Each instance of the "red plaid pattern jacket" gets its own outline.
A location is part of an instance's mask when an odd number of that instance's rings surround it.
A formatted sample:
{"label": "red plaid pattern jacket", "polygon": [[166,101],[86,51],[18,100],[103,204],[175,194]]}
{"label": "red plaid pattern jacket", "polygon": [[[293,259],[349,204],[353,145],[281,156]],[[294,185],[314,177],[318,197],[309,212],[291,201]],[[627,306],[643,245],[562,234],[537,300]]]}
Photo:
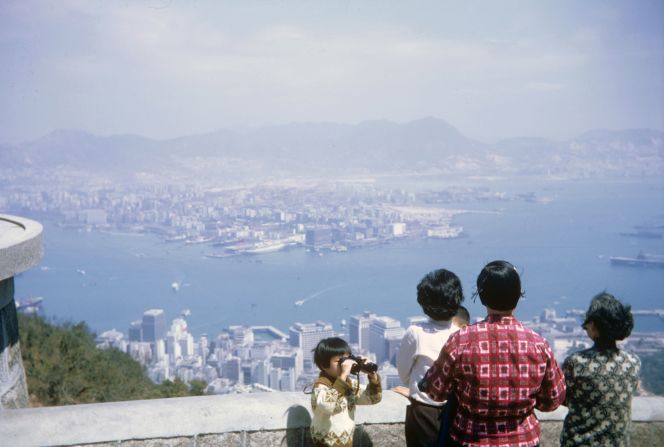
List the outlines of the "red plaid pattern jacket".
{"label": "red plaid pattern jacket", "polygon": [[484,321],[465,327],[452,335],[442,349],[439,357],[425,375],[427,393],[436,401],[444,401],[453,392],[458,402],[458,409],[450,428],[450,436],[459,443],[472,447],[531,447],[539,443],[540,427],[534,412],[535,408],[541,411],[553,411],[565,400],[565,379],[545,339],[533,331],[525,327],[513,316],[490,315]]}

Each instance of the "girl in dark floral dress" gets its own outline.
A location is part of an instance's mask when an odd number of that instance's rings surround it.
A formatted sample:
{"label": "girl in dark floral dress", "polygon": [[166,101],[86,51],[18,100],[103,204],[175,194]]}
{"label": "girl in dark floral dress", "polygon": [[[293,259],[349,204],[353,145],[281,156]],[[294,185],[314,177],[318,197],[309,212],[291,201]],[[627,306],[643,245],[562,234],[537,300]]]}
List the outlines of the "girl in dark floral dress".
{"label": "girl in dark floral dress", "polygon": [[561,439],[561,446],[628,446],[631,420],[631,404],[632,396],[638,384],[640,361],[636,355],[619,349],[615,342],[629,336],[633,327],[633,317],[630,309],[608,293],[601,293],[593,298],[587,312],[583,327],[594,342],[594,347],[570,355],[564,362],[563,367],[567,388],[566,401],[569,411],[565,419]]}

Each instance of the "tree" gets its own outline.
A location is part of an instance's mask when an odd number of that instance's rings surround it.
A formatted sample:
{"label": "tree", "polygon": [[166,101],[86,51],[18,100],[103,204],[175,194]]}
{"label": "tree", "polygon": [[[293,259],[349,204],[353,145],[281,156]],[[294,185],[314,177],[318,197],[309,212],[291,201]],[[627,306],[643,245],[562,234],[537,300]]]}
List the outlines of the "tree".
{"label": "tree", "polygon": [[190,395],[195,396],[205,395],[206,393],[207,383],[203,381],[199,380],[192,380],[190,383],[190,389],[189,391]]}

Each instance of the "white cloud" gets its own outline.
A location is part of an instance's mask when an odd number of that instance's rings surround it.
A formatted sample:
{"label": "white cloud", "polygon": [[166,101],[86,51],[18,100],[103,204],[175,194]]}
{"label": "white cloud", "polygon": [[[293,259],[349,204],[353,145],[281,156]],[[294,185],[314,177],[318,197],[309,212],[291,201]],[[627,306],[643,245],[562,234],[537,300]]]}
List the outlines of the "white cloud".
{"label": "white cloud", "polygon": [[[145,1],[139,2],[97,2],[70,0],[46,7],[42,2],[27,0],[0,5],[0,22],[14,24],[0,30],[0,43],[11,40],[13,47],[26,48],[25,54],[16,54],[13,66],[36,64],[40,83],[49,83],[49,97],[40,99],[53,105],[53,110],[41,109],[44,122],[54,115],[53,126],[59,126],[64,117],[56,108],[65,96],[72,111],[68,127],[82,127],[93,119],[89,104],[108,103],[108,107],[132,107],[141,120],[122,109],[112,114],[118,120],[111,122],[100,115],[95,123],[116,131],[170,135],[239,124],[309,120],[356,121],[379,118],[405,120],[431,115],[441,116],[462,127],[471,128],[479,115],[499,112],[495,127],[524,122],[519,110],[541,109],[543,99],[555,97],[561,103],[572,104],[587,82],[602,75],[602,31],[597,23],[573,27],[570,33],[538,32],[532,22],[537,15],[522,13],[504,27],[523,31],[510,33],[486,20],[492,31],[470,30],[472,24],[425,32],[420,25],[424,14],[417,12],[418,19],[403,20],[350,15],[328,20],[321,11],[316,20],[287,12],[275,17],[259,13],[263,2],[243,10],[237,3]],[[32,81],[17,70],[11,81],[30,91]],[[656,58],[660,53],[649,52],[643,59]],[[87,112],[76,117],[76,108]]]}

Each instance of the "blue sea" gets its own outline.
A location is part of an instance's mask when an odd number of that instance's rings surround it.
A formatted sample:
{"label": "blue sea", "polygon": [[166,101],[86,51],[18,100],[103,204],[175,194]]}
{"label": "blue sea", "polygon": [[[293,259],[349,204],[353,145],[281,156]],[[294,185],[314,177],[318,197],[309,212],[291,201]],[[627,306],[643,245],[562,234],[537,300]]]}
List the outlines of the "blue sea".
{"label": "blue sea", "polygon": [[[406,239],[374,247],[320,255],[297,248],[269,254],[218,259],[204,257],[213,249],[200,245],[188,246],[164,243],[154,236],[77,231],[44,222],[45,256],[39,265],[16,277],[16,297],[43,296],[45,314],[60,322],[85,321],[96,333],[113,328],[126,332],[130,321],[139,319],[147,308],[163,308],[169,320],[189,308],[188,325],[195,336],[205,333],[213,336],[229,325],[273,325],[285,331],[294,322],[329,321],[339,328],[341,321],[366,310],[403,320],[421,313],[416,301],[416,285],[426,272],[439,268],[447,268],[460,275],[471,316],[483,316],[484,308],[471,300],[477,275],[485,263],[495,259],[506,259],[518,266],[526,295],[519,305],[517,315],[525,320],[540,314],[545,307],[552,307],[562,314],[568,308],[586,308],[592,296],[606,289],[637,309],[664,308],[664,269],[654,269],[612,266],[608,256],[635,256],[640,252],[664,255],[664,239],[645,239],[619,235],[623,232],[633,232],[636,225],[664,225],[664,180],[579,181],[533,180],[515,182],[482,180],[488,189],[513,193],[535,193],[537,197],[551,199],[542,203],[519,200],[494,200],[447,204],[443,206],[481,212],[459,215],[454,222],[464,227],[464,237],[447,240],[424,240]],[[664,326],[660,318],[638,318],[637,330],[662,330]],[[418,179],[409,186],[424,190],[444,184],[439,179]],[[478,186],[478,182],[468,181],[460,186]],[[174,282],[181,284],[177,292],[170,286]],[[302,307],[293,303],[304,300]]]}

